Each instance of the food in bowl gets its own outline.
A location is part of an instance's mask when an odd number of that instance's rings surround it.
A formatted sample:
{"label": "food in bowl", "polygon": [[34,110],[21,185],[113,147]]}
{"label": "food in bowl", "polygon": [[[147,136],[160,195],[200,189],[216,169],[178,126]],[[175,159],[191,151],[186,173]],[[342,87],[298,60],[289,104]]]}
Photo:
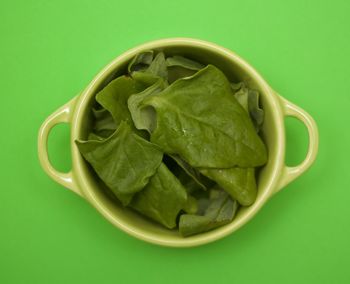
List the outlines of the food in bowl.
{"label": "food in bowl", "polygon": [[178,227],[180,234],[185,237],[207,231],[226,224],[232,221],[239,206],[248,206],[254,203],[257,192],[255,177],[257,168],[265,164],[267,160],[267,152],[265,144],[258,134],[264,118],[264,113],[259,104],[259,93],[243,82],[229,82],[223,72],[213,65],[205,65],[179,55],[167,57],[163,53],[150,50],[138,54],[130,62],[124,75],[117,77],[96,94],[96,104],[92,111],[94,118],[94,124],[86,140],[77,140],[76,144],[84,158],[92,167],[101,180],[121,203],[170,229]]}

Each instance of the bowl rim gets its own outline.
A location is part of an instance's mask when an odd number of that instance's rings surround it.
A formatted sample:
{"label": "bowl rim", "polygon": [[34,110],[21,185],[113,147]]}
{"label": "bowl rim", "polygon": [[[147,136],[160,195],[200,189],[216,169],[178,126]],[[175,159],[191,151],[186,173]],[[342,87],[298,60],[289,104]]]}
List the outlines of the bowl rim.
{"label": "bowl rim", "polygon": [[[248,63],[232,51],[216,44],[202,40],[190,38],[167,38],[144,43],[128,50],[114,59],[99,72],[80,95],[77,100],[72,120],[71,135],[71,149],[73,173],[82,194],[105,218],[118,228],[132,236],[147,242],[163,246],[178,247],[189,247],[202,245],[222,238],[230,234],[238,229],[248,222],[261,208],[274,193],[277,185],[284,162],[285,148],[284,124],[283,122],[284,118],[279,99],[272,89],[259,73]],[[148,232],[130,225],[120,220],[106,208],[102,202],[96,198],[88,183],[81,173],[83,172],[82,165],[83,160],[74,142],[80,131],[80,127],[82,124],[84,109],[90,98],[95,92],[97,87],[119,66],[128,61],[135,55],[144,50],[155,49],[159,49],[171,46],[199,47],[221,55],[232,61],[245,71],[266,94],[265,100],[271,105],[272,116],[277,128],[276,139],[278,147],[277,148],[276,156],[281,158],[276,159],[270,174],[271,178],[267,184],[264,193],[251,205],[247,211],[246,215],[237,222],[232,222],[224,226],[214,230],[187,238],[171,239]]]}

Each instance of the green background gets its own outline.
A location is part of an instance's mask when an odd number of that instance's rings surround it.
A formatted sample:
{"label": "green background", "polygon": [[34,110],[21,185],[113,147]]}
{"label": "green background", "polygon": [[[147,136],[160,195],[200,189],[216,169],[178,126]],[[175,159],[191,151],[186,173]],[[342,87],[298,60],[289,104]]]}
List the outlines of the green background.
{"label": "green background", "polygon": [[[169,2],[164,0],[142,1],[45,1],[41,0],[19,1],[2,0],[0,4],[0,66],[1,106],[0,117],[2,137],[0,141],[1,160],[0,221],[0,283],[256,283],[350,283],[350,187],[348,166],[350,138],[348,127],[350,100],[349,81],[350,67],[350,1],[202,1],[177,0]],[[47,116],[83,89],[100,69],[118,55],[132,47],[150,40],[176,36],[194,37],[214,42],[233,50],[253,65],[280,94],[309,112],[318,123],[320,134],[320,147],[317,161],[309,171],[272,198],[255,218],[243,228],[225,239],[201,247],[186,249],[173,249],[155,246],[135,239],[113,227],[82,199],[50,180],[40,168],[37,156],[37,134],[40,125]],[[307,147],[306,130],[299,121],[287,119],[287,163],[294,166],[304,158]],[[56,128],[50,137],[50,154],[54,164],[59,170],[70,170],[68,125],[63,125]]]}

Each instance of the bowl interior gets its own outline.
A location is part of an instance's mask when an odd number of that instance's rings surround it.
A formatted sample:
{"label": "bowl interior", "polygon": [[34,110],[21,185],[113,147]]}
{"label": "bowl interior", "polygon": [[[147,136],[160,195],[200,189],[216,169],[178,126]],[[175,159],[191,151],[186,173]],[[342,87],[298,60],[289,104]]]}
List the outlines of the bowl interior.
{"label": "bowl interior", "polygon": [[161,50],[167,55],[182,55],[205,64],[213,64],[223,71],[231,82],[246,81],[250,86],[260,92],[262,106],[265,112],[264,124],[261,133],[262,137],[267,146],[269,155],[268,163],[260,169],[257,177],[258,195],[256,202],[251,206],[241,208],[232,222],[227,225],[208,232],[187,238],[181,237],[176,230],[169,230],[127,208],[122,207],[118,201],[113,197],[99,180],[93,170],[83,159],[74,144],[73,159],[73,166],[80,173],[78,179],[83,193],[92,204],[108,219],[118,227],[135,236],[144,240],[162,245],[177,246],[189,246],[202,244],[222,237],[237,229],[249,220],[267,200],[272,193],[278,170],[279,155],[284,152],[283,138],[280,130],[278,132],[280,119],[278,111],[279,107],[276,97],[268,86],[258,74],[246,63],[234,54],[220,47],[205,42],[182,41],[170,40],[150,43],[126,52],[115,60],[100,73],[83,93],[74,129],[72,135],[72,139],[85,139],[91,127],[91,108],[95,103],[94,97],[108,82],[125,72],[127,63],[135,54],[148,49]]}

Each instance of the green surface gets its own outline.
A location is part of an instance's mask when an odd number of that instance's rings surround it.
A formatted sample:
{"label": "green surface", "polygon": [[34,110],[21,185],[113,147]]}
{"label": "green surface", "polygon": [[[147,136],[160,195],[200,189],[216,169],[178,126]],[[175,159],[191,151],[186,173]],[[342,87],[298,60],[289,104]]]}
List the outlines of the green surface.
{"label": "green surface", "polygon": [[[350,1],[173,1],[169,3],[165,1],[6,1],[1,1],[0,16],[0,68],[1,104],[0,120],[3,136],[0,141],[2,186],[0,192],[0,283],[170,283],[350,283],[350,244],[350,184],[348,170],[350,135],[348,130],[350,99],[349,93],[350,49]],[[132,238],[112,226],[82,199],[50,180],[40,168],[36,148],[38,128],[45,118],[81,90],[103,66],[120,53],[145,41],[174,36],[184,36],[204,39],[232,49],[257,68],[278,92],[310,113],[318,123],[320,134],[320,149],[316,163],[309,171],[275,196],[249,224],[229,237],[205,246],[187,249],[173,249],[154,246]],[[288,145],[287,160],[294,165],[305,156],[306,133],[300,124],[288,119]],[[61,127],[51,136],[50,143],[52,157],[58,169],[69,169],[68,127]]]}

